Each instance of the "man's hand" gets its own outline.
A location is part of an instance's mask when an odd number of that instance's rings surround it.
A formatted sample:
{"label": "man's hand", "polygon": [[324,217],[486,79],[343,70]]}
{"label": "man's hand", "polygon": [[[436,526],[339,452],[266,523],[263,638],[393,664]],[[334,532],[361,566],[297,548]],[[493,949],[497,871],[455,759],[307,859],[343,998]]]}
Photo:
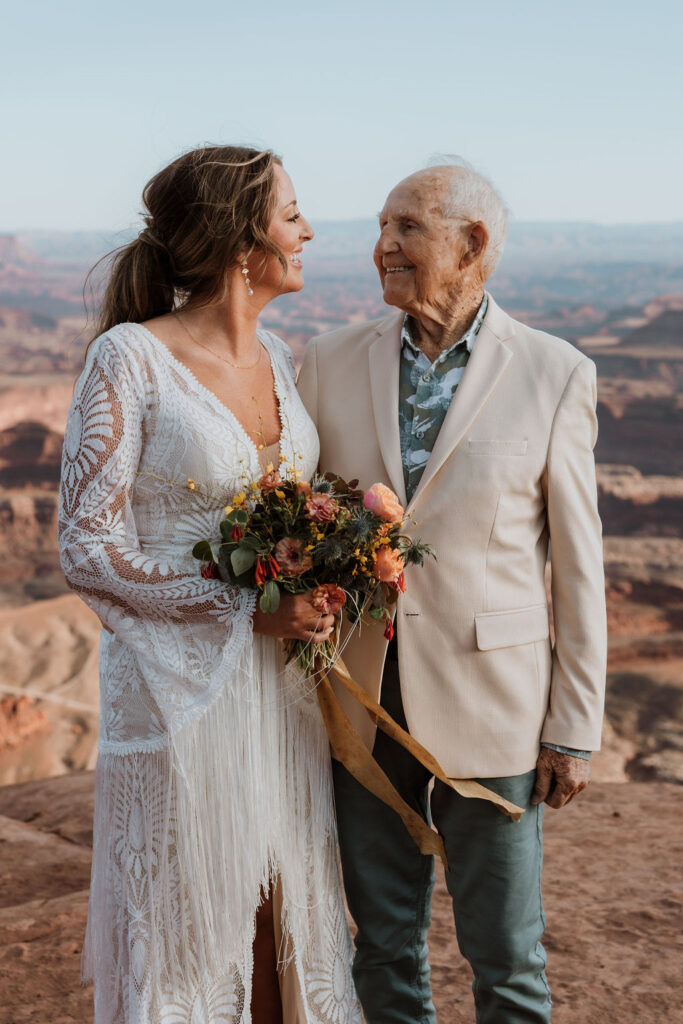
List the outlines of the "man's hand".
{"label": "man's hand", "polygon": [[544,802],[556,809],[565,805],[577,794],[586,788],[590,779],[590,761],[585,759],[556,751],[542,746],[536,765],[537,774],[536,781],[531,800],[532,805]]}

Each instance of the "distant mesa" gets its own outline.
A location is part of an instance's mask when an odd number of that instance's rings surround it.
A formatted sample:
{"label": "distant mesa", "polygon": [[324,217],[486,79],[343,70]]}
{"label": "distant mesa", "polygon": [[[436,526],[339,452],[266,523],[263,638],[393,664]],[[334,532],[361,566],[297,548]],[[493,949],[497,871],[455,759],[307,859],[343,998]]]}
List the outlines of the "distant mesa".
{"label": "distant mesa", "polygon": [[649,320],[652,320],[663,312],[669,310],[683,312],[683,294],[676,293],[659,296],[646,303],[643,309],[644,316]]}
{"label": "distant mesa", "polygon": [[56,329],[59,321],[56,317],[36,312],[15,308],[5,305],[0,305],[0,327],[15,331],[25,331],[30,332]]}
{"label": "distant mesa", "polygon": [[646,315],[650,312],[655,315],[645,323],[631,331],[622,339],[620,347],[626,348],[645,347],[680,347],[683,353],[683,296],[674,296],[678,303],[674,306],[659,311],[661,299],[648,304],[643,311]]}
{"label": "distant mesa", "polygon": [[40,262],[38,258],[26,245],[21,242],[17,236],[10,234],[0,234],[0,269],[6,264],[17,266],[30,266]]}
{"label": "distant mesa", "polygon": [[42,423],[30,421],[18,423],[0,432],[0,486],[7,488],[17,488],[43,486],[56,487],[59,481],[62,443],[62,435],[50,429]]}

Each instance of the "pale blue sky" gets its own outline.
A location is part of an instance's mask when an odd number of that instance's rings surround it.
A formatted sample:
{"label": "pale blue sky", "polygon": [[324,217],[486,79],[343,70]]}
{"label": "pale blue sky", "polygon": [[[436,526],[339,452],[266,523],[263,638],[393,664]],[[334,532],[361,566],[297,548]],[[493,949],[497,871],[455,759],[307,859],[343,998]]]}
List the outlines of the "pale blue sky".
{"label": "pale blue sky", "polygon": [[145,180],[181,151],[205,141],[264,143],[282,154],[308,218],[341,219],[375,215],[391,185],[438,152],[460,153],[493,177],[519,220],[593,220],[606,223],[683,220],[681,103],[683,96],[683,4],[669,0],[502,2],[348,0],[334,7],[310,0],[252,3],[248,0],[119,0],[108,4],[78,0],[15,0],[0,22],[0,85],[2,89],[2,158],[0,162],[0,232],[36,228],[124,228],[135,221]]}

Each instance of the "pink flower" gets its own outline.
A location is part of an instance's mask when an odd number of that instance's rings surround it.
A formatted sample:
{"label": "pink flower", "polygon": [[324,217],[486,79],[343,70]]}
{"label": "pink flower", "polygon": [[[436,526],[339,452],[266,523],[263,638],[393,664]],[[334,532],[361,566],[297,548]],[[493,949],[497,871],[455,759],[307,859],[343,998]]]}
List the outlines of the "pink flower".
{"label": "pink flower", "polygon": [[278,471],[276,470],[264,474],[258,481],[258,486],[263,493],[268,493],[280,487],[282,482]]}
{"label": "pink flower", "polygon": [[373,566],[373,575],[382,582],[396,584],[400,578],[404,568],[401,554],[398,550],[383,546],[377,551]]}
{"label": "pink flower", "polygon": [[278,542],[274,551],[276,561],[282,574],[293,576],[300,575],[312,567],[312,558],[310,553],[306,551],[304,541],[296,538],[286,537]]}
{"label": "pink flower", "polygon": [[337,501],[328,494],[322,493],[314,493],[306,499],[305,507],[305,511],[308,518],[315,522],[325,523],[334,521],[339,509],[339,505]]}
{"label": "pink flower", "polygon": [[389,522],[400,522],[404,514],[404,510],[397,496],[391,489],[380,483],[376,483],[364,494],[363,503],[365,508],[372,512],[380,518]]}
{"label": "pink flower", "polygon": [[312,592],[312,603],[315,610],[324,615],[336,615],[339,610],[344,606],[346,600],[346,596],[343,590],[338,586],[334,584],[326,584],[317,586]]}

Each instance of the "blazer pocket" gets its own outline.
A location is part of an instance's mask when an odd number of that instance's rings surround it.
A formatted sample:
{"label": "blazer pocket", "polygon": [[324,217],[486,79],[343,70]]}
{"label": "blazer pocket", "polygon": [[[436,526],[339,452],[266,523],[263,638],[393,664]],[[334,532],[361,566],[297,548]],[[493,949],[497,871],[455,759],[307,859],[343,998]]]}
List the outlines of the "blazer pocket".
{"label": "blazer pocket", "polygon": [[478,613],[475,617],[476,642],[479,650],[484,651],[543,641],[549,637],[548,607],[544,603],[512,610]]}
{"label": "blazer pocket", "polygon": [[467,447],[469,452],[474,455],[497,456],[518,456],[526,454],[528,449],[528,443],[527,439],[510,440],[500,439],[474,439],[470,438],[467,443]]}

